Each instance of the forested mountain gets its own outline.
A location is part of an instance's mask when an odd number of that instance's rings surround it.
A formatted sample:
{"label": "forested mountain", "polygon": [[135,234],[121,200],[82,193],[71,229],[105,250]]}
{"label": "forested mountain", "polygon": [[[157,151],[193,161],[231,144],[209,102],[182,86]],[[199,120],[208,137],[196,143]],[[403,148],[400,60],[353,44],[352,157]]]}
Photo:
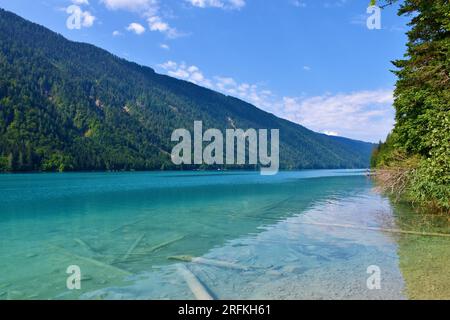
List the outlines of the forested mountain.
{"label": "forested mountain", "polygon": [[153,69],[129,62],[92,45],[73,42],[43,27],[25,20],[14,14],[0,9],[0,171],[111,170],[175,169],[171,162],[169,153],[174,145],[170,140],[172,131],[177,128],[192,128],[195,120],[202,120],[205,127],[222,129],[231,128],[280,129],[280,146],[281,167],[285,169],[316,168],[355,168],[368,167],[373,144],[315,133],[301,126],[276,117],[238,99],[209,90],[190,83],[155,73]]}

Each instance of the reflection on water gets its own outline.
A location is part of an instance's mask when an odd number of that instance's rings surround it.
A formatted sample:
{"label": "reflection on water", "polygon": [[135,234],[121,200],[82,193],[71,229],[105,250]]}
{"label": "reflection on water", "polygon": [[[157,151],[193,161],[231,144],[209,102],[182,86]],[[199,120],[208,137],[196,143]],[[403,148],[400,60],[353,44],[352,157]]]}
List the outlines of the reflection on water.
{"label": "reflection on water", "polygon": [[[450,299],[450,237],[444,237],[416,236],[412,235],[407,237],[400,237],[398,240],[398,254],[400,262],[400,269],[405,280],[406,284],[406,295],[411,299]],[[395,220],[397,225],[406,230],[416,230],[428,233],[432,233],[450,234],[450,217],[442,215],[431,215],[417,214],[407,207],[398,204],[395,209]]]}
{"label": "reflection on water", "polygon": [[[25,175],[0,175],[0,299],[194,299],[195,295],[178,268],[183,264],[215,299],[303,299],[320,298],[343,299],[380,299],[448,296],[449,282],[442,281],[442,273],[423,270],[431,266],[446,268],[450,260],[443,253],[450,243],[450,238],[426,237],[387,232],[386,229],[400,229],[428,231],[450,233],[448,221],[434,220],[418,225],[404,209],[392,208],[389,200],[372,191],[372,184],[360,171],[344,170],[324,170],[320,171],[285,172],[273,177],[262,177],[258,173],[242,172],[208,173],[139,173],[105,174],[97,173]],[[82,290],[72,291],[66,289],[66,268],[71,265],[80,265],[82,273]],[[367,268],[373,264],[381,268],[381,290],[367,289]],[[425,291],[423,281],[435,275],[435,284]],[[434,263],[421,264],[416,261],[429,259]],[[419,260],[416,248],[426,255]],[[416,287],[423,290],[418,295]]]}

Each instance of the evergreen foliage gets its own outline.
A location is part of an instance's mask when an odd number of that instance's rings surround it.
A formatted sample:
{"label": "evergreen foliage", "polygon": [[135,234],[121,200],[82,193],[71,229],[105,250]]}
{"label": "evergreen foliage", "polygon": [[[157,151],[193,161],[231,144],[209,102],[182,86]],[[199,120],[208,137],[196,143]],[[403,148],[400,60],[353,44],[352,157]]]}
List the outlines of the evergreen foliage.
{"label": "evergreen foliage", "polygon": [[405,195],[411,201],[419,204],[450,211],[450,0],[404,0],[398,14],[411,16],[411,29],[408,34],[407,52],[404,59],[394,62],[398,79],[395,93],[396,125],[386,142],[375,151],[372,160],[372,166],[379,168],[409,166],[414,165],[409,175]]}

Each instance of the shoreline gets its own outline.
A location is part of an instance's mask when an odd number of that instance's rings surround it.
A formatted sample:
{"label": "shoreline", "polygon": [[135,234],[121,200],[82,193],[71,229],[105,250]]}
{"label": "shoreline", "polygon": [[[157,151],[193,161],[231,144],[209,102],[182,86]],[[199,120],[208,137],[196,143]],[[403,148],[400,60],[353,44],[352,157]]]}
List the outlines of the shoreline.
{"label": "shoreline", "polygon": [[[170,169],[172,170],[91,170],[69,171],[27,171],[5,172],[0,172],[0,176],[5,175],[32,174],[66,174],[89,173],[155,173],[178,172],[215,172],[213,173],[222,172],[259,172],[259,169],[249,170],[251,169],[226,169],[214,170],[215,169],[202,170],[198,169],[186,170],[181,169],[177,170]],[[280,169],[279,172],[292,172],[315,171],[338,170],[359,170],[364,171],[369,169],[367,168],[334,168],[315,168],[293,169]]]}

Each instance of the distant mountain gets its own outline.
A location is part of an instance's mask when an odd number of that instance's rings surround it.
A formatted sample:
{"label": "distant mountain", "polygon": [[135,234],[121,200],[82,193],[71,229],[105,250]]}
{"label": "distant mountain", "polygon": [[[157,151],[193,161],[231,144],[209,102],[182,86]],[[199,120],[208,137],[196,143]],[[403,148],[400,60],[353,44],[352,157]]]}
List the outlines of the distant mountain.
{"label": "distant mountain", "polygon": [[122,59],[92,45],[69,41],[60,35],[0,8],[0,171],[63,170],[130,170],[177,169],[171,162],[169,153],[174,145],[170,140],[172,131],[177,128],[192,128],[195,120],[203,120],[204,127],[221,129],[230,128],[280,129],[280,159],[282,169],[331,168],[368,168],[373,144],[315,133],[297,124],[279,118],[238,99],[181,80],[158,74],[154,70]]}

